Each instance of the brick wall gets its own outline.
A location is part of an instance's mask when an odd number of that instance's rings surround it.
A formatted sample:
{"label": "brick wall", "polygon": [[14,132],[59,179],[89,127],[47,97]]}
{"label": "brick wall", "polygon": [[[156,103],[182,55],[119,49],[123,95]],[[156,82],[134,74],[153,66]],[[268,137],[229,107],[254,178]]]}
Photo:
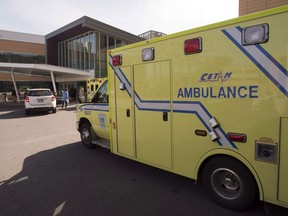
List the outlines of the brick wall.
{"label": "brick wall", "polygon": [[14,41],[0,39],[0,51],[3,52],[9,52],[22,53],[26,53],[40,55],[45,55],[45,45],[43,44],[33,43]]}
{"label": "brick wall", "polygon": [[280,6],[287,5],[288,5],[288,0],[239,0],[239,16],[264,10]]}

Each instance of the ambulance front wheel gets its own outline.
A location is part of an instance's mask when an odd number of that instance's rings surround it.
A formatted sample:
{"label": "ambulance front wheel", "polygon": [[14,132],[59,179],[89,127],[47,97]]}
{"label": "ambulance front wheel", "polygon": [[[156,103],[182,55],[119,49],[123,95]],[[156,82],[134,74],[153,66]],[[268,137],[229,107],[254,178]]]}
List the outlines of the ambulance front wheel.
{"label": "ambulance front wheel", "polygon": [[256,183],[252,175],[248,169],[244,165],[237,161],[231,158],[225,157],[219,157],[211,160],[205,165],[202,175],[203,179],[203,183],[206,190],[211,197],[219,204],[227,208],[234,210],[243,210],[249,207],[256,199],[258,192]]}
{"label": "ambulance front wheel", "polygon": [[83,124],[80,128],[80,132],[81,140],[85,147],[89,148],[93,148],[96,146],[92,144],[92,139],[91,126],[88,124],[87,123]]}

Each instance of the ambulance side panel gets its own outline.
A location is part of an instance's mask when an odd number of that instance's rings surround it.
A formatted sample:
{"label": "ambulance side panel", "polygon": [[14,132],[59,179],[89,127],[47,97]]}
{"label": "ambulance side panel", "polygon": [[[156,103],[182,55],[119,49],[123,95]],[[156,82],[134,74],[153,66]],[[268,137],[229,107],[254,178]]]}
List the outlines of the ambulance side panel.
{"label": "ambulance side panel", "polygon": [[[225,155],[236,159],[250,170],[258,185],[260,199],[273,203],[288,207],[287,186],[288,179],[287,172],[287,155],[288,145],[287,138],[288,124],[287,120],[288,116],[288,78],[287,68],[288,28],[279,25],[288,19],[287,7],[279,13],[258,13],[262,16],[251,15],[229,21],[168,36],[112,50],[109,54],[110,64],[108,72],[111,98],[110,104],[112,128],[111,133],[112,152],[132,159],[194,179],[198,179],[206,162]],[[269,40],[261,44],[245,46],[241,44],[243,28],[267,23],[269,27]],[[186,55],[184,51],[184,44],[187,39],[200,38],[202,42],[202,52]],[[142,61],[142,50],[153,47],[155,54],[155,59],[146,62]],[[112,59],[113,55],[122,55],[122,65],[118,67],[112,66]],[[238,135],[245,135],[247,139],[239,142],[228,139],[230,133]],[[213,141],[208,134],[215,131],[219,137]],[[216,119],[218,123],[215,127],[210,123],[211,119]]]}

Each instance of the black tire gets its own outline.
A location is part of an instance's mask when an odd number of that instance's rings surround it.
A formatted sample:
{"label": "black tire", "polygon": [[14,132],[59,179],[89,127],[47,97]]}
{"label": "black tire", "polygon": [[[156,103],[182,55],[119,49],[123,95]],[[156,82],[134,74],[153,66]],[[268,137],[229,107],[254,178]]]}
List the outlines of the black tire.
{"label": "black tire", "polygon": [[254,178],[248,169],[242,164],[236,160],[231,158],[225,157],[218,157],[209,161],[204,167],[202,175],[203,179],[202,180],[205,188],[209,195],[213,198],[215,202],[224,207],[234,210],[243,210],[249,207],[256,199],[258,192],[257,185]]}
{"label": "black tire", "polygon": [[31,113],[31,111],[27,109],[25,109],[25,113],[26,115],[30,115]]}
{"label": "black tire", "polygon": [[92,137],[91,128],[89,124],[83,124],[80,128],[80,134],[81,140],[85,147],[89,148],[92,149],[90,148],[95,148],[95,146],[96,145],[92,144]]}

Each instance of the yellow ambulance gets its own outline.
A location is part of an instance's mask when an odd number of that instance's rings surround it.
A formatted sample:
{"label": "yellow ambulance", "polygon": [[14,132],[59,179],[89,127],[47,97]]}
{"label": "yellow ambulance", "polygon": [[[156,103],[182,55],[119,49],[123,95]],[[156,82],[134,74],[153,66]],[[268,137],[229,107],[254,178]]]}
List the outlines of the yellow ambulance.
{"label": "yellow ambulance", "polygon": [[87,102],[90,102],[94,96],[94,95],[102,83],[106,80],[108,79],[106,78],[90,78],[92,79],[87,79],[86,82],[86,94]]}
{"label": "yellow ambulance", "polygon": [[209,195],[219,204],[227,208],[236,210],[248,208],[256,199],[288,208],[288,74],[287,69],[288,55],[288,29],[285,22],[288,18],[288,6],[277,8],[198,28],[137,43],[108,51],[108,78],[99,89],[91,103],[80,105],[77,110],[77,125],[82,141],[86,146],[91,147],[96,144],[109,148],[112,153],[193,179],[202,181]]}

